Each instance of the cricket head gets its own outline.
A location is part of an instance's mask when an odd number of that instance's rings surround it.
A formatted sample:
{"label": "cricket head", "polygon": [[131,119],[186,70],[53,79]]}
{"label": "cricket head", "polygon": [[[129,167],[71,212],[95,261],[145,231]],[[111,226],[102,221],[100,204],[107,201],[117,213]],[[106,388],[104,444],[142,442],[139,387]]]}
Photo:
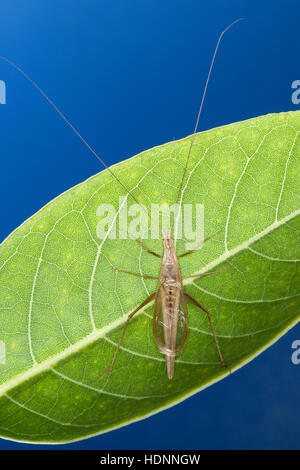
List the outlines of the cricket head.
{"label": "cricket head", "polygon": [[163,233],[163,244],[164,250],[168,250],[167,251],[174,249],[174,244],[173,240],[171,236],[170,229],[167,233]]}

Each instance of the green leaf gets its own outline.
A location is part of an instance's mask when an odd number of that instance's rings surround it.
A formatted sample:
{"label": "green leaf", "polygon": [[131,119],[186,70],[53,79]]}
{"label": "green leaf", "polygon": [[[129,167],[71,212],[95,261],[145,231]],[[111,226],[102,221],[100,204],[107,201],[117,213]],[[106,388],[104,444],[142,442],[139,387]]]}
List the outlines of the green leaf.
{"label": "green leaf", "polygon": [[[174,380],[167,380],[163,355],[158,351],[152,335],[153,305],[138,314],[130,323],[112,374],[99,381],[95,381],[108,367],[128,314],[156,289],[156,281],[134,277],[112,269],[117,267],[130,271],[158,275],[161,261],[145,251],[133,240],[98,239],[96,230],[99,219],[96,208],[103,203],[111,203],[118,209],[119,197],[127,194],[106,170],[55,199],[28,220],[5,240],[0,247],[0,336],[2,351],[6,350],[6,362],[0,365],[0,434],[10,439],[34,442],[65,442],[86,437],[118,427],[166,408],[229,374],[221,367],[206,315],[188,304],[189,336],[184,351],[176,360]],[[182,276],[228,267],[220,274],[186,281],[186,292],[193,296],[210,311],[223,354],[232,371],[244,365],[281,336],[299,320],[300,250],[299,238],[300,222],[300,111],[264,116],[197,134],[184,184],[182,203],[188,204],[203,203],[205,212],[205,236],[219,232],[197,252],[180,260]],[[116,174],[142,204],[149,208],[151,203],[175,202],[191,137],[148,150],[113,167]],[[161,240],[147,240],[149,247],[162,253]],[[184,240],[177,244],[178,253],[184,252]],[[128,206],[134,202],[128,197]]]}

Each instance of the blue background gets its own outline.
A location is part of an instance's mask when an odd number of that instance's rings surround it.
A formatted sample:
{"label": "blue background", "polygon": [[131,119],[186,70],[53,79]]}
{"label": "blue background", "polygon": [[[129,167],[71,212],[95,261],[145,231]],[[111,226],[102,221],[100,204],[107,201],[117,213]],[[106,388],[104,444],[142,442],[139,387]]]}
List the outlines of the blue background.
{"label": "blue background", "polygon": [[[103,157],[108,164],[120,161],[141,151],[191,133],[217,36],[230,22],[243,15],[246,19],[226,34],[217,58],[200,125],[201,130],[273,112],[300,109],[291,102],[291,82],[300,78],[299,45],[300,1],[261,1],[134,0],[2,0],[0,6],[0,53],[19,64],[54,100],[88,141]],[[299,324],[267,351],[233,375],[176,406],[150,418],[104,435],[75,443],[51,448],[96,449],[200,449],[250,449],[299,448],[300,415],[299,386],[300,367],[291,363],[291,342],[300,338]],[[101,170],[97,161],[29,83],[7,64],[0,62],[0,78],[7,84],[7,104],[0,106],[1,163],[0,186],[1,213],[0,240],[55,196]],[[0,440],[1,449],[48,448]]]}

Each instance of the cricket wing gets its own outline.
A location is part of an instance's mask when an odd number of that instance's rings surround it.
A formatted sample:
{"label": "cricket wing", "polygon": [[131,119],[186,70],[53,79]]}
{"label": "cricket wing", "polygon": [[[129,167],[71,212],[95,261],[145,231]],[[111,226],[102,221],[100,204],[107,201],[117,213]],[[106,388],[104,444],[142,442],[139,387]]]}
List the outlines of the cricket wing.
{"label": "cricket wing", "polygon": [[176,341],[176,352],[180,354],[183,350],[187,339],[188,333],[188,328],[187,311],[186,302],[183,290],[182,288],[180,291],[179,305],[178,318],[178,323]]}
{"label": "cricket wing", "polygon": [[182,352],[186,341],[188,332],[187,315],[187,311],[185,297],[182,289],[178,289],[172,300],[171,305],[169,304],[169,300],[165,298],[165,293],[161,287],[157,292],[154,305],[153,332],[155,340],[160,351],[165,354],[174,354]]}

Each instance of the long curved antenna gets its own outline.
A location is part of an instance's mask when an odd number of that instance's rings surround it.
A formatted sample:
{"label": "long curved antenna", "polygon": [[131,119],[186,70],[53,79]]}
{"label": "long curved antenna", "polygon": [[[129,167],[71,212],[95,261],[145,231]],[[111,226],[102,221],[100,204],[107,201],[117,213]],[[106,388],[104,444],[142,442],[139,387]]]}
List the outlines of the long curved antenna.
{"label": "long curved antenna", "polygon": [[[204,102],[208,85],[212,71],[218,49],[223,36],[233,25],[239,22],[245,18],[239,18],[233,22],[224,30],[222,32],[219,36],[214,52],[211,62],[203,93],[202,98],[197,117],[188,153],[185,165],[183,174],[178,192],[176,203],[177,205],[181,195],[183,184],[187,169],[191,153],[192,147],[193,146],[198,127],[199,121],[201,115]],[[172,224],[170,230],[170,234],[174,221],[173,217]]]}
{"label": "long curved antenna", "polygon": [[80,139],[84,144],[110,173],[126,191],[133,199],[144,211],[150,219],[152,218],[150,213],[147,210],[136,198],[131,192],[104,161],[102,160],[96,152],[87,142],[82,136],[70,122],[62,112],[47,95],[24,71],[13,62],[5,57],[0,56],[0,60],[7,62],[9,64],[24,76],[38,91],[48,102],[61,117],[72,130]]}

